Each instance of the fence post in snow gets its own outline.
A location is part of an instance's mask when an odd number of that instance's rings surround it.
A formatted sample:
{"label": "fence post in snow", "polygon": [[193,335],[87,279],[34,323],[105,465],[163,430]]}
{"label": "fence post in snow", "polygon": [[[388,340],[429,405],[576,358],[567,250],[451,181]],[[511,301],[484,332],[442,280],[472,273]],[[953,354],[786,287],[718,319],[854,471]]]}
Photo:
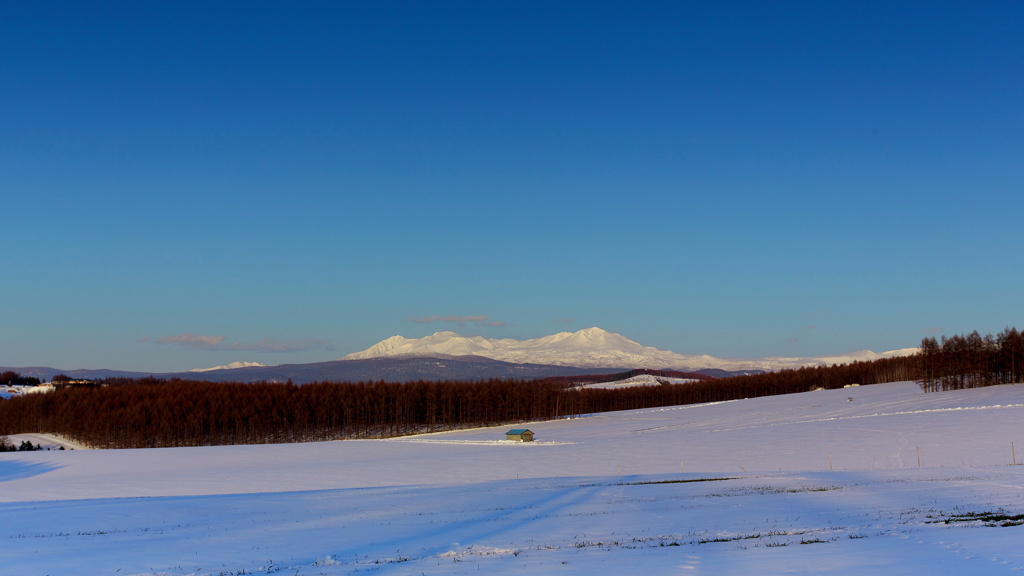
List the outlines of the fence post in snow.
{"label": "fence post in snow", "polygon": [[917,461],[918,467],[921,467],[921,460],[920,451],[920,447],[916,447],[917,453]]}

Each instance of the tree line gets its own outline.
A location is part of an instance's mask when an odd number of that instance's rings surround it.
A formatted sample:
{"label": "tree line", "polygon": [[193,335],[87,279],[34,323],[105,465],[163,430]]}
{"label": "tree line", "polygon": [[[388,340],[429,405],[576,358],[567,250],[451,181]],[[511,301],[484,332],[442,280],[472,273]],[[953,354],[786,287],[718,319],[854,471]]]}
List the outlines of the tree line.
{"label": "tree line", "polygon": [[839,388],[852,383],[866,384],[913,379],[913,358],[896,358],[837,366],[808,368],[685,383],[615,389],[578,388],[562,379],[462,381],[369,382],[347,383],[321,382],[299,385],[288,383],[217,383],[176,379],[108,379],[98,388],[69,387],[48,393],[22,395],[0,402],[0,435],[33,432],[52,432],[97,448],[138,448],[298,442],[388,437],[427,432],[561,418],[592,413],[713,402],[806,391],[816,388]]}
{"label": "tree line", "polygon": [[920,352],[916,357],[918,361],[918,375],[916,379],[924,391],[954,390],[1024,382],[1024,335],[1015,328],[1008,328],[994,337],[990,334],[983,337],[976,331],[966,335],[943,336],[940,341],[930,337],[922,340]]}
{"label": "tree line", "polygon": [[555,385],[539,382],[523,382],[507,380],[390,383],[386,382],[289,384],[285,383],[216,383],[175,379],[107,379],[101,387],[89,388],[69,387],[48,393],[23,395],[0,402],[0,434],[13,434],[23,431],[55,433],[97,448],[131,448],[273,443],[398,436],[413,433],[554,417],[557,410]]}
{"label": "tree line", "polygon": [[40,384],[41,382],[38,378],[32,377],[25,377],[14,371],[5,371],[0,373],[0,386],[35,386]]}

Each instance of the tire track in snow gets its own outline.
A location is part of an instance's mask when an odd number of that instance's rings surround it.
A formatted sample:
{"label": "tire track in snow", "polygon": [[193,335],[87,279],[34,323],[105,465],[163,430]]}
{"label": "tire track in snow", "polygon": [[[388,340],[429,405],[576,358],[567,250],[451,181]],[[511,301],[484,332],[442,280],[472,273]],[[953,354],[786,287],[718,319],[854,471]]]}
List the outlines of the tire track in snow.
{"label": "tire track in snow", "polygon": [[[977,407],[964,407],[929,409],[920,410],[889,412],[879,412],[868,414],[809,419],[802,419],[785,422],[765,422],[744,426],[728,428],[715,428],[713,432],[723,432],[800,424],[827,422],[833,422],[871,418],[912,415],[969,411],[1020,408],[1024,408],[1024,404],[1014,404],[1012,405],[997,405]],[[646,429],[644,430],[653,430],[663,428],[676,428],[682,426],[693,425],[691,423],[673,425]]]}

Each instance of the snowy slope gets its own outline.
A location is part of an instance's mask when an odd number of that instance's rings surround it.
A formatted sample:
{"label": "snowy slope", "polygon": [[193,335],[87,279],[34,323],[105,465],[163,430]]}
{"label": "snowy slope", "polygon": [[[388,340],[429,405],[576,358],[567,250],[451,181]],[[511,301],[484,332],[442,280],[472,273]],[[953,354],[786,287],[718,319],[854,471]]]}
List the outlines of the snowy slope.
{"label": "snowy slope", "polygon": [[659,385],[663,382],[674,384],[690,383],[698,381],[693,379],[673,377],[665,377],[648,374],[641,374],[620,380],[605,382],[576,384],[576,388],[605,389],[612,389]]}
{"label": "snowy slope", "polygon": [[1023,459],[1024,385],[924,394],[910,382],[700,405],[599,414],[568,420],[526,423],[540,441],[530,444],[504,442],[502,427],[374,441],[172,449],[44,452],[0,454],[0,539],[12,545],[0,547],[1,572],[22,575],[200,575],[280,572],[302,576],[356,574],[674,574],[684,570],[714,574],[998,574],[1024,571],[1023,526],[986,526],[977,514],[999,510],[1012,518],[1024,513],[1024,466],[1006,466]]}
{"label": "snowy slope", "polygon": [[520,341],[513,339],[490,339],[478,336],[466,337],[450,331],[438,332],[420,339],[408,339],[401,336],[393,336],[363,351],[347,355],[341,360],[350,360],[402,356],[476,355],[506,362],[588,367],[672,369],[685,370],[718,369],[731,370],[775,370],[783,368],[847,363],[916,353],[916,347],[877,354],[867,349],[839,355],[804,358],[771,357],[760,359],[724,359],[706,355],[686,355],[642,345],[621,335],[593,327],[572,333],[564,332],[539,338]]}

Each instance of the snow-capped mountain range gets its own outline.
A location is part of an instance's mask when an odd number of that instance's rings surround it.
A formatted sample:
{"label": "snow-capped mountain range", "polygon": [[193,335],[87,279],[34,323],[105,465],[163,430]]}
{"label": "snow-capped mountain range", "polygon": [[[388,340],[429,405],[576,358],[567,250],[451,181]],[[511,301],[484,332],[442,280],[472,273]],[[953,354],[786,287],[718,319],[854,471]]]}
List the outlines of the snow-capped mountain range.
{"label": "snow-capped mountain range", "polygon": [[525,340],[465,337],[453,332],[440,332],[416,340],[395,335],[367,349],[335,361],[267,366],[254,362],[234,362],[226,365],[174,373],[133,372],[103,369],[96,370],[41,367],[0,367],[0,372],[9,370],[46,381],[58,374],[84,379],[164,377],[230,382],[293,382],[297,384],[320,381],[351,382],[378,380],[394,381],[437,380],[475,380],[491,378],[531,379],[573,375],[606,374],[619,370],[642,368],[700,372],[718,377],[753,371],[768,371],[805,366],[841,364],[914,354],[918,349],[911,348],[878,354],[868,350],[836,355],[801,358],[772,357],[757,359],[727,359],[704,355],[686,355],[642,345],[622,336],[595,327],[575,332],[564,332],[540,338]]}
{"label": "snow-capped mountain range", "polygon": [[757,359],[727,359],[704,355],[686,355],[642,345],[619,334],[594,327],[574,332],[563,332],[539,338],[525,340],[484,338],[480,336],[466,337],[450,331],[443,331],[418,339],[410,339],[395,335],[363,351],[347,355],[341,360],[399,357],[479,356],[505,362],[600,368],[640,368],[690,370],[717,369],[734,371],[741,370],[773,370],[806,366],[839,364],[915,354],[918,348],[910,348],[880,353],[863,350],[838,355],[800,358],[772,357]]}

